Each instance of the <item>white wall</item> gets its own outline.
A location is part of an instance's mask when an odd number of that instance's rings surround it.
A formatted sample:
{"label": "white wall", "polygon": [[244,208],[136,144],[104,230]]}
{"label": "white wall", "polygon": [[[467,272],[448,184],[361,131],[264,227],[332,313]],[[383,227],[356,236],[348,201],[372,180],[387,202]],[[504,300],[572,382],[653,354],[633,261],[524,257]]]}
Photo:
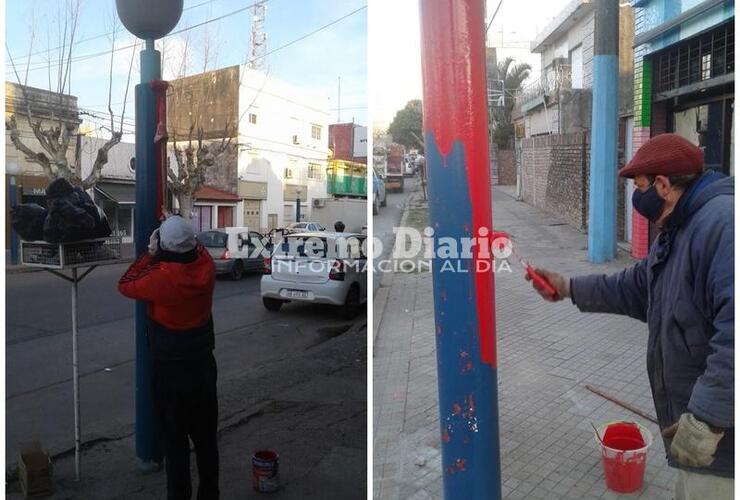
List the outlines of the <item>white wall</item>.
{"label": "white wall", "polygon": [[[135,144],[120,142],[108,151],[108,162],[103,166],[102,173],[102,177],[119,180],[132,181],[136,180],[134,171],[130,169],[130,162],[131,158],[135,157]],[[106,139],[84,136],[81,140],[81,179],[86,178],[92,170],[98,151],[107,141]]]}
{"label": "white wall", "polygon": [[[284,186],[291,183],[308,187],[308,198],[302,210],[306,215],[305,219],[309,220],[313,198],[326,198],[326,172],[328,153],[328,128],[330,116],[328,109],[328,97],[312,95],[303,90],[259,72],[242,67],[239,100],[239,137],[240,149],[238,163],[238,180],[267,183],[267,199],[261,203],[261,227],[268,227],[268,214],[278,214],[278,224],[283,224],[286,204],[295,205],[295,200],[284,201]],[[321,179],[308,179],[309,163],[319,164]],[[312,138],[312,124],[320,125],[322,134],[319,139]],[[293,170],[293,179],[285,179],[286,166]],[[250,123],[249,114],[256,114],[256,124]],[[294,144],[292,136],[297,136],[299,144]]]}
{"label": "white wall", "polygon": [[582,67],[581,71],[583,82],[583,88],[590,88],[592,84],[592,68],[594,44],[594,32],[595,28],[593,11],[591,11],[566,33],[544,49],[541,53],[541,63],[543,74],[548,66],[551,66],[554,58],[568,58],[569,52],[579,46],[581,46],[581,63]]}

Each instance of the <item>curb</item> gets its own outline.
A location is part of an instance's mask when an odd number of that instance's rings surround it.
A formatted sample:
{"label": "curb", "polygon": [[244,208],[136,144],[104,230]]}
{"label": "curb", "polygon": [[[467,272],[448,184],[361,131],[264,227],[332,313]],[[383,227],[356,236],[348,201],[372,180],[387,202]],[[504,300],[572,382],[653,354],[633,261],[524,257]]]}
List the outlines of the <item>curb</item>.
{"label": "curb", "polygon": [[390,287],[380,285],[382,286],[376,291],[373,303],[373,344],[377,343],[377,341],[381,326],[390,291]]}

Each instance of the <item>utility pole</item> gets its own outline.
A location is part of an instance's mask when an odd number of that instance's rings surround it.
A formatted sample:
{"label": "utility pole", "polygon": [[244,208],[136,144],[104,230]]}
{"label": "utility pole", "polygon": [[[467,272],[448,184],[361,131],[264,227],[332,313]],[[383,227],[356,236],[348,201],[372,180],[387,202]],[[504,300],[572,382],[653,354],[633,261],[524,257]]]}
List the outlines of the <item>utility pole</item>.
{"label": "utility pole", "polygon": [[[160,0],[156,3],[142,0],[116,0],[117,12],[122,23],[134,36],[145,40],[145,49],[140,52],[141,79],[135,90],[135,123],[136,187],[135,247],[137,256],[146,252],[150,235],[159,224],[162,207],[157,205],[160,198],[158,180],[164,178],[158,173],[159,164],[156,152],[161,146],[154,144],[157,126],[156,89],[161,83],[161,53],[155,49],[155,40],[163,37],[173,29],[179,20],[183,9],[183,0]],[[162,453],[155,424],[156,420],[152,392],[152,363],[147,341],[147,306],[145,302],[136,301],[136,424],[136,453],[141,471],[146,473],[160,470],[162,462]]]}
{"label": "utility pole", "polygon": [[[425,156],[428,178],[429,219],[437,240],[448,237],[460,242],[464,238],[492,236],[492,215],[488,134],[485,46],[484,0],[436,0],[420,2]],[[474,249],[473,258],[444,259],[436,256],[432,262],[440,413],[440,433],[442,456],[444,498],[448,500],[501,499],[501,473],[499,449],[494,287],[491,256],[481,252],[482,245]],[[464,272],[449,272],[449,265]]]}
{"label": "utility pole", "polygon": [[338,79],[338,89],[337,108],[337,123],[341,123],[341,76],[339,76]]}
{"label": "utility pole", "polygon": [[618,84],[619,4],[619,0],[595,0],[595,26],[593,68],[594,75],[592,101],[591,145],[588,241],[588,258],[591,263],[601,263],[613,260],[616,256],[616,198],[617,194]]}

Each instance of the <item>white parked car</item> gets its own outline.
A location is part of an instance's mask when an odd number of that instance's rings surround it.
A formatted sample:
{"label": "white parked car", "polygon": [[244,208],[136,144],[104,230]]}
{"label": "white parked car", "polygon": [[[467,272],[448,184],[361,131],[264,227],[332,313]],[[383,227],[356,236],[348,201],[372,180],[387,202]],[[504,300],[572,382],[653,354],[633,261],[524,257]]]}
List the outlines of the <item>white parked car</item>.
{"label": "white parked car", "polygon": [[285,232],[288,233],[311,232],[321,231],[325,231],[327,229],[320,224],[315,222],[294,222],[285,227]]}
{"label": "white parked car", "polygon": [[349,318],[356,316],[367,299],[367,260],[363,246],[366,237],[362,234],[323,232],[299,233],[286,235],[281,244],[276,244],[271,258],[265,260],[265,272],[261,282],[261,294],[264,306],[271,311],[278,311],[284,303],[295,301],[336,305],[341,307],[343,316]]}
{"label": "white parked car", "polygon": [[202,232],[197,235],[197,240],[204,245],[213,259],[217,274],[227,274],[234,280],[240,280],[244,272],[263,271],[264,256],[262,252],[266,249],[269,253],[273,247],[264,236],[258,232],[250,230],[246,227],[229,227],[227,228],[214,229]]}

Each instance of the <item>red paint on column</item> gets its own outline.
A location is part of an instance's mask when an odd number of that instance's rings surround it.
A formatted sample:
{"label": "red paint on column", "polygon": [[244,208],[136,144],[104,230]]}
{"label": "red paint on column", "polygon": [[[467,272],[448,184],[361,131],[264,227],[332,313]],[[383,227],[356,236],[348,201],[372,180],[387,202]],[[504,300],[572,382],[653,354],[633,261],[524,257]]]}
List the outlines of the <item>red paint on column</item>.
{"label": "red paint on column", "polygon": [[[484,19],[484,3],[480,0],[461,0],[457,2],[427,2],[421,12],[422,39],[428,42],[422,45],[422,66],[425,98],[430,101],[425,103],[425,110],[432,111],[424,114],[424,131],[432,133],[443,156],[449,154],[455,141],[461,141],[464,148],[473,219],[471,233],[476,236],[482,226],[492,232],[492,217],[488,139],[485,45],[483,26],[472,21]],[[482,362],[496,368],[494,281],[491,272],[474,272],[479,331],[479,341]],[[476,247],[473,257],[476,270],[478,260],[491,260],[481,258]],[[449,30],[449,22],[456,23],[456,30]],[[427,30],[434,33],[435,37],[425,36]],[[427,64],[433,57],[435,64]],[[450,82],[439,86],[438,82]]]}

